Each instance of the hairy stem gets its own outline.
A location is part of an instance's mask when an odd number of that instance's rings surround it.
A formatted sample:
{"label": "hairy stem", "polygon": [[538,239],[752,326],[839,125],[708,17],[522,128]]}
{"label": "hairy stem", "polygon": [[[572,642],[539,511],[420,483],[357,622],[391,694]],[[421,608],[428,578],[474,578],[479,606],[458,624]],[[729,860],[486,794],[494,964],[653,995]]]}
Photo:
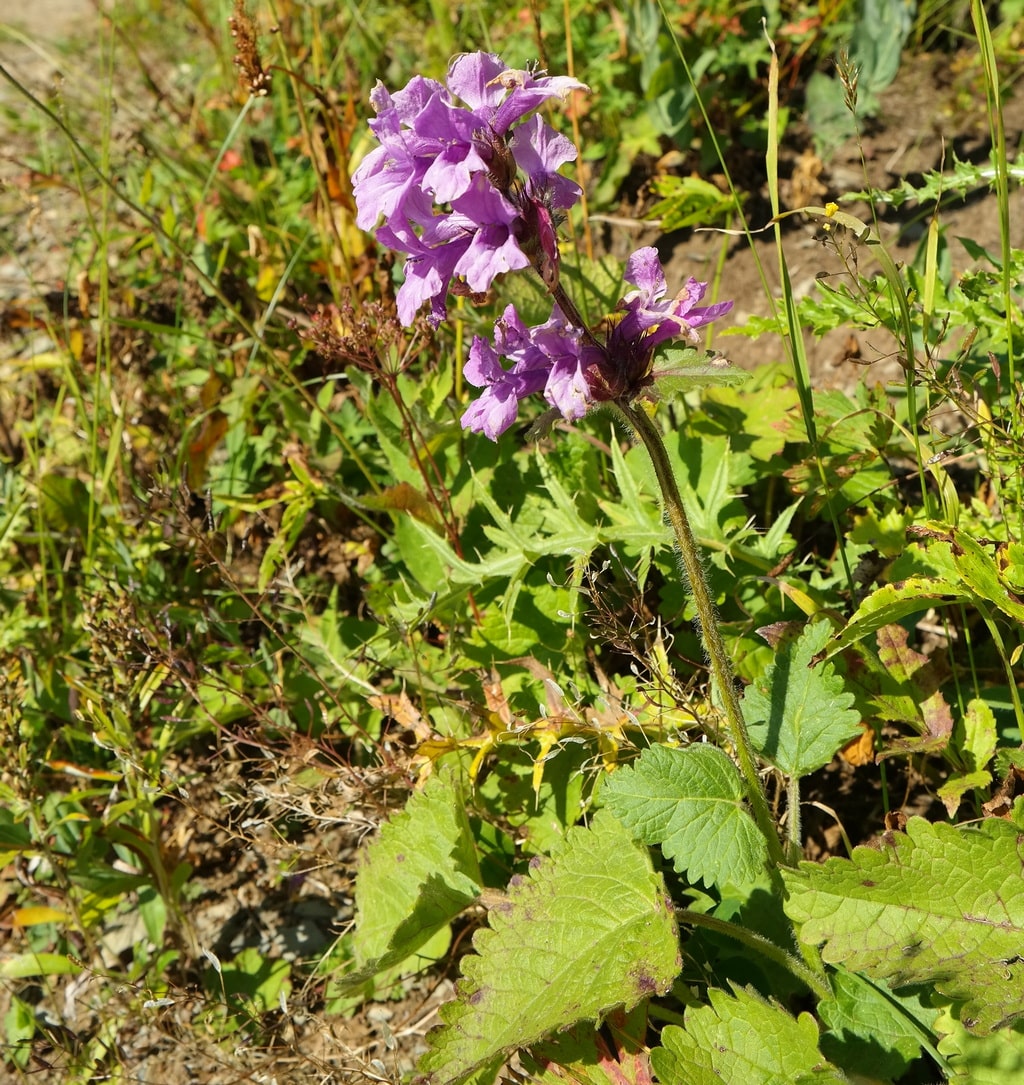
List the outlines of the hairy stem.
{"label": "hairy stem", "polygon": [[767,802],[757,768],[757,764],[735,689],[732,668],[718,625],[717,617],[698,550],[661,433],[642,408],[618,401],[617,406],[645,446],[651,458],[663,497],[667,514],[677,542],[684,569],[698,614],[698,627],[709,662],[713,679],[722,701],[732,743],[755,819],[767,842],[770,856],[775,863],[785,864],[786,860]]}
{"label": "hairy stem", "polygon": [[795,773],[788,779],[787,798],[787,829],[788,853],[790,862],[795,865],[799,861],[802,847],[801,804],[799,777]]}
{"label": "hairy stem", "polygon": [[763,936],[738,925],[713,916],[684,909],[677,909],[676,914],[680,923],[695,926],[701,926],[735,939],[788,970],[811,990],[821,1000],[833,998],[833,994],[825,975],[811,969],[797,957]]}

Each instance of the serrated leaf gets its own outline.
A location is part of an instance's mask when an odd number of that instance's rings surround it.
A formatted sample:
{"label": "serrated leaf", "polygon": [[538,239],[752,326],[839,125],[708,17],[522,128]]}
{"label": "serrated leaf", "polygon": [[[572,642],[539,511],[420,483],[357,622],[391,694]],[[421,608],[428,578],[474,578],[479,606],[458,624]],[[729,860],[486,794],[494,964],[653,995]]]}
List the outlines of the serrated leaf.
{"label": "serrated leaf", "polygon": [[[896,208],[909,201],[914,201],[924,205],[930,204],[941,198],[949,198],[954,194],[965,195],[973,189],[994,185],[997,170],[991,164],[980,166],[960,161],[953,153],[952,158],[952,168],[945,171],[934,170],[924,174],[920,182],[916,184],[904,178],[897,187],[889,190],[874,189],[866,191],[846,193],[841,199],[845,202],[863,201],[886,203]],[[1020,154],[1009,167],[1010,172],[1019,182],[1024,176],[1024,154]]]}
{"label": "serrated leaf", "polygon": [[846,1069],[873,1078],[897,1079],[919,1055],[924,1044],[932,1045],[931,1028],[939,1012],[924,1005],[920,989],[901,999],[882,983],[839,969],[832,978],[834,999],[819,1003],[819,1015],[829,1031],[820,1038],[822,1051]]}
{"label": "serrated leaf", "polygon": [[841,1082],[846,1080],[840,1072],[828,1064],[818,1049],[818,1029],[812,1017],[805,1012],[795,1019],[778,1006],[766,1001],[749,989],[738,989],[733,997],[718,989],[710,989],[709,994],[710,1005],[686,1008],[685,1027],[670,1025],[662,1030],[662,1046],[651,1051],[652,1066],[661,1085],[791,1085],[797,1082]]}
{"label": "serrated leaf", "polygon": [[464,957],[457,1001],[441,1008],[442,1025],[427,1037],[430,1048],[419,1066],[434,1085],[456,1082],[495,1059],[577,1022],[596,1019],[619,1004],[630,1008],[646,997],[667,991],[681,967],[676,922],[661,877],[653,869],[648,849],[635,843],[611,811],[598,810],[590,827],[574,827],[548,859],[531,859],[529,876],[512,878],[506,900],[489,912],[489,927],[474,936],[475,955]]}
{"label": "serrated leaf", "polygon": [[828,640],[832,628],[826,620],[808,624],[797,641],[783,648],[763,676],[747,687],[741,706],[754,746],[784,773],[791,776],[803,776],[827,764],[841,747],[860,732],[860,715],[850,708],[854,700],[830,664],[811,662]]}
{"label": "serrated leaf", "polygon": [[460,782],[450,767],[444,766],[429,778],[423,790],[414,794],[403,811],[382,827],[379,837],[370,846],[356,880],[355,893],[357,916],[353,947],[362,968],[340,981],[343,988],[355,987],[373,975],[408,958],[472,902],[480,893],[479,867]]}
{"label": "serrated leaf", "polygon": [[767,844],[746,807],[742,783],[735,765],[721,750],[709,745],[694,745],[681,750],[658,745],[645,750],[635,764],[621,768],[607,781],[601,798],[638,839],[649,845],[660,845],[677,870],[708,885],[747,887],[763,877],[767,860]]}
{"label": "serrated leaf", "polygon": [[1024,1080],[1024,1023],[980,1037],[969,1033],[953,1014],[954,1006],[946,1009],[936,1022],[936,1029],[942,1037],[937,1048],[948,1061],[951,1079],[969,1085],[1003,1085]]}
{"label": "serrated leaf", "polygon": [[886,585],[873,592],[864,599],[846,626],[828,647],[826,658],[831,658],[850,645],[888,624],[895,623],[912,614],[925,612],[930,607],[970,597],[961,586],[943,578],[912,576],[903,581]]}
{"label": "serrated leaf", "polygon": [[723,356],[708,352],[702,353],[693,348],[670,347],[661,352],[652,375],[655,381],[655,387],[660,397],[667,400],[695,389],[714,387],[729,387],[741,385],[751,379],[748,372],[732,364]]}
{"label": "serrated leaf", "polygon": [[802,924],[801,939],[809,944],[823,944],[823,960],[885,979],[894,987],[928,983],[946,996],[966,1002],[961,1019],[972,1032],[985,1033],[1024,1016],[1024,882],[1021,839],[1015,825],[990,818],[977,827],[960,829],[914,817],[908,822],[906,834],[892,833],[893,844],[880,850],[858,846],[850,859],[831,858],[822,866],[802,862],[799,872],[782,872],[790,895],[785,907],[791,918]]}

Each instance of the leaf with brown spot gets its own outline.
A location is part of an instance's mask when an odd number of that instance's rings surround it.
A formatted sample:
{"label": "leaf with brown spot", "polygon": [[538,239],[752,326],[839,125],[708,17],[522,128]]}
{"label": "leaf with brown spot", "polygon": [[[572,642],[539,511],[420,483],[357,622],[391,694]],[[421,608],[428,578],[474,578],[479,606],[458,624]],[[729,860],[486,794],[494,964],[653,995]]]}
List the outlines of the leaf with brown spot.
{"label": "leaf with brown spot", "polygon": [[1024,1018],[1024,875],[1024,852],[1019,827],[992,817],[975,826],[961,827],[909,818],[906,833],[893,832],[883,848],[856,847],[850,859],[831,858],[823,864],[801,863],[798,871],[782,871],[788,894],[784,906],[787,914],[800,925],[801,942],[820,947],[825,963],[887,981],[892,988],[926,984],[945,997],[963,1003],[960,1019],[969,1031],[984,1034]]}
{"label": "leaf with brown spot", "polygon": [[[912,712],[910,721],[924,738],[948,740],[953,730],[953,719],[949,706],[939,688],[940,678],[935,662],[907,646],[908,635],[905,628],[895,623],[882,627],[877,634],[879,657],[891,680],[898,685],[904,704],[909,704]],[[885,704],[884,695],[875,702],[881,707]]]}
{"label": "leaf with brown spot", "polygon": [[428,1036],[429,1049],[419,1065],[431,1085],[447,1085],[577,1022],[599,1019],[617,1006],[633,1007],[649,994],[666,992],[681,968],[676,920],[661,876],[654,871],[648,849],[635,843],[627,829],[605,808],[595,814],[589,827],[573,827],[549,858],[540,860],[525,879],[508,887],[508,911],[491,911],[488,928],[475,934],[475,955],[465,956],[457,1001],[441,1008],[442,1026]]}

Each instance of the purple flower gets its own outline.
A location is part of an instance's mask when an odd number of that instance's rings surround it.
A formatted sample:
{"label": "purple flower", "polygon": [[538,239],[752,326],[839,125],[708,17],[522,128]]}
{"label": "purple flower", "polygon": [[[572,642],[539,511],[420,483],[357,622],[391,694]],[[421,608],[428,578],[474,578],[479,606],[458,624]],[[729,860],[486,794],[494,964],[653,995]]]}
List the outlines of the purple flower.
{"label": "purple flower", "polygon": [[510,70],[497,55],[479,52],[457,56],[450,64],[447,79],[448,88],[466,103],[478,118],[497,135],[504,136],[512,126],[546,101],[556,97],[565,99],[573,89],[587,90],[585,85],[570,77],[547,77],[530,70]]}
{"label": "purple flower", "polygon": [[429,300],[432,306],[430,321],[436,326],[446,317],[445,297],[453,278],[464,282],[469,290],[481,293],[487,290],[498,273],[529,267],[530,261],[520,247],[514,232],[517,216],[516,209],[479,174],[470,189],[456,200],[450,214],[432,216],[418,233],[400,220],[380,226],[377,238],[388,247],[409,254],[405,266],[405,281],[400,288],[396,299],[400,321],[406,325],[411,324],[418,309]]}
{"label": "purple flower", "polygon": [[542,102],[585,87],[576,80],[508,69],[496,55],[476,52],[454,58],[444,84],[418,76],[393,96],[379,82],[370,97],[378,116],[369,124],[381,145],[368,154],[352,177],[359,228],[370,229],[383,217],[377,236],[381,243],[410,255],[398,301],[400,320],[408,325],[422,303],[431,302],[431,322],[436,325],[446,316],[445,297],[453,283],[475,292],[484,292],[499,273],[535,265],[547,281],[557,281],[557,253],[552,212],[570,207],[579,198],[580,188],[556,171],[575,156],[575,147],[536,116],[520,124]]}
{"label": "purple flower", "polygon": [[663,300],[668,286],[655,248],[645,247],[633,253],[628,259],[624,278],[638,289],[626,294],[617,308],[625,313],[608,334],[604,360],[589,374],[594,398],[600,400],[633,399],[653,382],[652,366],[655,349],[667,340],[680,337],[699,343],[697,329],[729,311],[733,303],[728,301],[705,307],[695,307],[707,291],[707,284],[691,278],[674,298]]}
{"label": "purple flower", "polygon": [[[583,333],[569,324],[556,305],[546,324],[534,327],[525,326],[511,303],[495,325],[493,346],[485,339],[475,336],[464,372],[467,382],[485,391],[462,415],[462,426],[495,440],[516,421],[519,400],[539,392],[568,420],[583,417],[590,405],[590,393],[585,371],[593,360],[594,348],[583,341]],[[511,369],[502,368],[501,357],[513,362]]]}
{"label": "purple flower", "polygon": [[[663,301],[667,286],[655,248],[644,248],[634,253],[628,260],[624,278],[637,288],[626,295],[618,307],[625,313],[610,329],[603,344],[566,318],[557,304],[548,322],[537,327],[526,327],[511,304],[496,324],[493,344],[475,336],[464,372],[468,382],[485,391],[463,414],[462,426],[495,440],[516,421],[520,400],[538,392],[569,421],[583,416],[594,403],[637,399],[655,382],[652,371],[655,348],[668,339],[680,337],[699,342],[696,329],[730,310],[732,301],[697,308],[708,286],[691,278],[677,296]],[[510,369],[502,367],[502,357],[512,362]]]}
{"label": "purple flower", "polygon": [[575,183],[557,172],[562,165],[575,160],[576,150],[571,141],[545,124],[540,116],[535,115],[516,129],[508,145],[519,168],[526,176],[526,189],[535,197],[546,195],[545,203],[549,208],[566,209],[574,205],[580,195],[580,189]]}
{"label": "purple flower", "polygon": [[694,308],[695,303],[702,300],[708,285],[691,278],[674,298],[662,301],[668,287],[655,247],[647,247],[636,251],[629,257],[624,278],[639,289],[626,294],[618,306],[626,313],[613,330],[611,337],[619,343],[638,342],[651,349],[668,339],[682,336],[694,343],[700,342],[696,329],[732,309],[732,302],[728,301],[701,308]]}

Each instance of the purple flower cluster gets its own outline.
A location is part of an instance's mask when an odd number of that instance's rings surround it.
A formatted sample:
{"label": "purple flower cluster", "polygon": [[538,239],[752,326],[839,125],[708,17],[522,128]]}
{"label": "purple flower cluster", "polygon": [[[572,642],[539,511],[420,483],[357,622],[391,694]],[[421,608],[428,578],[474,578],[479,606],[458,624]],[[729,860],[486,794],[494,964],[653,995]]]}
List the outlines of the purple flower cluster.
{"label": "purple flower cluster", "polygon": [[423,303],[431,302],[430,322],[437,326],[445,317],[448,291],[484,293],[499,273],[534,266],[547,278],[557,281],[557,251],[554,226],[556,213],[571,206],[579,196],[579,187],[556,172],[576,155],[572,143],[545,124],[539,116],[523,119],[545,101],[585,87],[574,79],[546,77],[529,71],[511,71],[493,53],[462,54],[451,63],[445,84],[418,76],[393,96],[379,82],[370,97],[378,116],[369,124],[381,145],[367,155],[352,178],[359,227],[370,230],[383,217],[376,236],[383,245],[408,254],[404,281],[397,298],[399,317],[408,326]]}
{"label": "purple flower cluster", "polygon": [[545,101],[586,87],[577,80],[508,69],[494,54],[477,53],[458,56],[450,65],[445,84],[418,76],[393,96],[379,82],[370,97],[378,117],[369,123],[381,145],[367,155],[352,178],[359,227],[375,230],[380,243],[408,255],[396,303],[401,323],[409,325],[422,305],[430,301],[430,322],[436,326],[445,319],[447,293],[484,293],[500,273],[533,267],[556,301],[547,323],[527,327],[510,304],[495,325],[493,343],[475,336],[465,369],[466,380],[484,391],[463,415],[462,426],[495,440],[516,421],[520,400],[538,392],[569,421],[581,417],[595,402],[630,401],[651,385],[654,350],[667,339],[681,337],[698,343],[697,329],[731,309],[732,302],[700,307],[707,285],[691,278],[676,297],[666,298],[667,284],[655,249],[644,247],[630,256],[624,278],[635,287],[619,304],[620,315],[601,340],[587,327],[559,283],[556,226],[560,212],[575,204],[581,190],[556,171],[575,157],[575,147],[532,112]]}
{"label": "purple flower cluster", "polygon": [[[634,398],[651,384],[654,350],[668,339],[680,337],[699,343],[697,329],[731,310],[732,301],[699,307],[708,285],[691,278],[675,298],[663,299],[668,287],[655,248],[647,247],[633,253],[626,264],[625,280],[636,287],[620,301],[621,318],[613,323],[603,343],[567,321],[556,304],[549,322],[536,328],[525,327],[511,304],[495,325],[494,344],[475,336],[464,373],[468,382],[485,390],[463,415],[462,426],[495,440],[516,420],[519,400],[538,392],[569,421],[581,417],[593,403]],[[499,356],[512,360],[511,370],[501,367]]]}
{"label": "purple flower cluster", "polygon": [[[556,304],[547,323],[534,327],[525,326],[511,303],[495,324],[493,345],[481,337],[475,336],[463,374],[468,382],[485,391],[462,415],[462,426],[496,440],[516,419],[520,400],[539,392],[568,419],[577,419],[587,412],[591,399],[586,369],[596,359],[595,348],[587,343],[581,330],[569,324]],[[508,358],[513,364],[510,370],[503,368],[500,358]]]}

